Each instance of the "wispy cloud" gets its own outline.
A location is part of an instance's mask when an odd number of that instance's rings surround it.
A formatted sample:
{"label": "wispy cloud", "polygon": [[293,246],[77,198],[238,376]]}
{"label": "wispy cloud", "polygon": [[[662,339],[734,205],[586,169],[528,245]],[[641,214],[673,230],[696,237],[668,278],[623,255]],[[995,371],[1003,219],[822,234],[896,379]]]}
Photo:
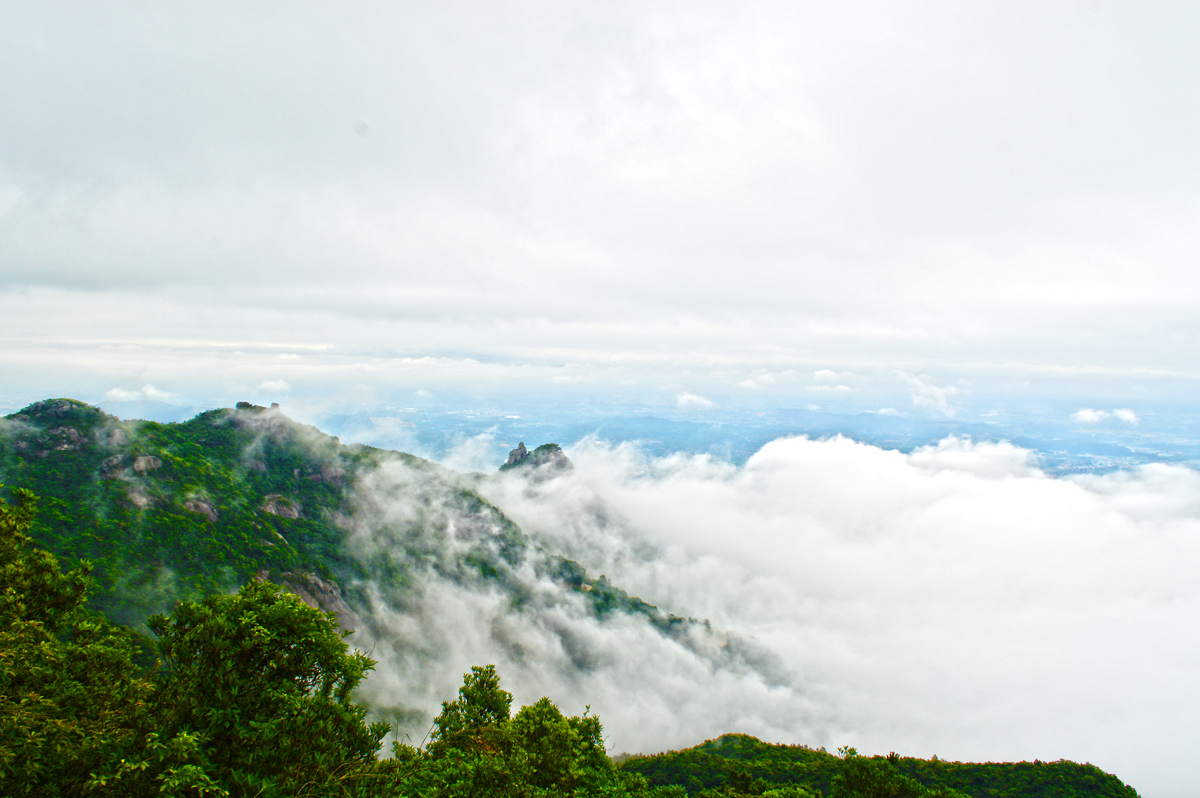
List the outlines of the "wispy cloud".
{"label": "wispy cloud", "polygon": [[715,403],[701,395],[689,392],[682,392],[676,396],[677,406],[682,409],[692,409],[711,408],[715,406]]}
{"label": "wispy cloud", "polygon": [[177,395],[159,389],[150,384],[146,384],[140,389],[133,389],[113,388],[105,392],[104,397],[111,401],[126,401],[147,400],[169,402],[175,399]]}
{"label": "wispy cloud", "polygon": [[1113,411],[1115,417],[1121,421],[1126,423],[1135,425],[1140,423],[1140,418],[1133,410],[1126,408],[1121,408]]}
{"label": "wispy cloud", "polygon": [[1113,418],[1124,423],[1135,425],[1140,423],[1140,418],[1132,409],[1122,408],[1109,411],[1091,408],[1083,408],[1072,413],[1071,420],[1076,423],[1083,424],[1098,424]]}
{"label": "wispy cloud", "polygon": [[938,386],[926,375],[915,375],[901,371],[897,374],[908,386],[914,407],[930,409],[946,417],[954,417],[955,409],[950,402],[959,392],[955,386]]}

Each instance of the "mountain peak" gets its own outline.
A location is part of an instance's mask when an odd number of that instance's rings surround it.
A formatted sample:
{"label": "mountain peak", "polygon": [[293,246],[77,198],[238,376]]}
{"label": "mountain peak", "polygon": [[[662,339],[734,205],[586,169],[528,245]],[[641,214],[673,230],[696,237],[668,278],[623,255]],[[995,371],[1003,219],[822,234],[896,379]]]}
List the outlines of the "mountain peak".
{"label": "mountain peak", "polygon": [[499,467],[501,471],[509,470],[520,467],[544,468],[549,471],[558,472],[571,470],[574,466],[557,443],[549,443],[539,446],[531,452],[526,448],[524,443],[520,442],[517,448],[510,451],[507,462]]}

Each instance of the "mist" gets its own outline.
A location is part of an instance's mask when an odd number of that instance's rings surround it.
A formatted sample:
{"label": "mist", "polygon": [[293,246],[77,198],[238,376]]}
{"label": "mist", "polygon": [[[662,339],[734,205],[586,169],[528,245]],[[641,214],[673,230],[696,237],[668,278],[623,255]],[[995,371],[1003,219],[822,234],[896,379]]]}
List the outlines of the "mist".
{"label": "mist", "polygon": [[[567,704],[588,702],[604,722],[610,743],[616,750],[653,751],[691,745],[725,732],[745,732],[772,741],[977,761],[1069,759],[1097,764],[1151,796],[1184,795],[1200,774],[1191,754],[1199,743],[1191,710],[1196,704],[1195,666],[1200,652],[1200,605],[1194,575],[1200,562],[1200,475],[1187,468],[1158,465],[1104,475],[1052,479],[1037,468],[1030,452],[1008,444],[980,444],[952,438],[905,455],[842,439],[788,438],[768,443],[740,469],[706,456],[645,457],[636,447],[588,440],[567,449],[577,469],[550,479],[531,480],[505,473],[485,478],[478,488],[531,536],[666,611],[700,618],[777,656],[777,677],[702,666],[684,650],[623,623],[595,623],[587,631],[598,650],[620,653],[568,678],[516,662],[485,641],[471,654],[496,662],[525,701],[540,689]],[[489,616],[459,603],[448,616]]]}

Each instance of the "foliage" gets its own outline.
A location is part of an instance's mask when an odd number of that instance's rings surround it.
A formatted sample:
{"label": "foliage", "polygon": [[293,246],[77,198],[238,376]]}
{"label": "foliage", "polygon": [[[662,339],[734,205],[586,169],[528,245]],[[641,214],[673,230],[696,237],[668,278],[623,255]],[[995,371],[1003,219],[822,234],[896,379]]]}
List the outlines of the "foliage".
{"label": "foliage", "polygon": [[250,581],[235,595],[212,595],[199,602],[182,602],[171,616],[152,616],[148,625],[158,637],[165,668],[158,685],[166,733],[197,733],[210,772],[219,780],[257,795],[290,794],[334,784],[356,767],[372,762],[389,727],[387,723],[365,724],[366,709],[351,701],[351,692],[375,663],[360,652],[349,653],[335,619],[270,583]]}
{"label": "foliage", "polygon": [[600,720],[586,711],[583,716],[566,717],[550,699],[545,697],[510,716],[511,694],[501,689],[494,666],[472,667],[454,701],[444,702],[442,711],[435,720],[431,744],[423,751],[397,744],[393,749],[395,756],[391,764],[380,763],[400,777],[389,784],[396,794],[424,798],[479,795],[518,798],[552,798],[570,796],[648,796],[659,798],[684,795],[678,788],[649,788],[643,777],[617,769],[605,751]]}
{"label": "foliage", "polygon": [[434,729],[431,735],[434,745],[448,745],[466,735],[472,734],[483,728],[496,726],[510,719],[511,694],[501,689],[494,665],[474,666],[464,678],[464,684],[459,690],[457,700],[442,703],[442,711],[434,722]]}
{"label": "foliage", "polygon": [[858,790],[861,795],[872,795],[867,786],[873,778],[898,790],[919,787],[931,793],[879,792],[883,795],[939,795],[939,788],[977,797],[1072,798],[1077,795],[1098,798],[1137,798],[1136,790],[1092,765],[1069,762],[966,763],[899,757],[859,757],[847,748],[847,758],[804,746],[767,744],[747,735],[728,734],[689,749],[648,756],[632,756],[621,764],[622,769],[643,775],[650,785],[678,785],[687,789],[689,795],[767,794],[772,790],[790,787],[805,787],[820,795],[852,795],[845,790]]}
{"label": "foliage", "polygon": [[71,795],[338,795],[372,765],[388,724],[365,724],[366,709],[351,701],[351,692],[374,663],[359,652],[350,654],[334,619],[271,584],[252,581],[235,595],[214,595],[198,603],[182,603],[172,615],[151,618],[163,664],[154,675],[143,673],[133,661],[143,640],[86,609],[87,566],[63,574],[52,554],[32,547],[27,531],[35,516],[33,495],[17,489],[18,506],[0,503],[0,758],[0,795]]}
{"label": "foliage", "polygon": [[35,517],[33,496],[18,489],[19,506],[0,505],[0,545],[4,577],[0,707],[0,787],[5,795],[232,796],[498,796],[681,796],[681,789],[648,788],[642,776],[618,770],[605,752],[600,721],[595,716],[567,717],[546,697],[511,716],[511,694],[501,688],[494,666],[471,668],[456,699],[444,703],[429,747],[422,751],[395,744],[393,760],[377,761],[376,754],[389,725],[365,723],[366,709],[352,701],[352,692],[374,664],[365,654],[350,652],[332,615],[310,607],[278,586],[252,579],[235,594],[214,594],[148,620],[160,657],[148,675],[134,665],[135,635],[86,610],[87,567],[63,574],[53,556],[31,546],[27,530]]}
{"label": "foliage", "polygon": [[19,504],[12,507],[0,501],[0,678],[0,794],[51,796],[70,793],[70,786],[82,783],[94,767],[117,758],[137,743],[137,730],[143,726],[151,683],[137,676],[132,660],[136,646],[132,634],[85,610],[88,565],[63,574],[52,554],[31,547],[28,529],[34,517],[35,499],[27,490],[13,490]]}
{"label": "foliage", "polygon": [[842,769],[833,782],[832,798],[968,798],[963,793],[940,785],[929,788],[916,779],[901,774],[894,769],[889,759],[859,757],[853,749],[843,749],[844,757]]}

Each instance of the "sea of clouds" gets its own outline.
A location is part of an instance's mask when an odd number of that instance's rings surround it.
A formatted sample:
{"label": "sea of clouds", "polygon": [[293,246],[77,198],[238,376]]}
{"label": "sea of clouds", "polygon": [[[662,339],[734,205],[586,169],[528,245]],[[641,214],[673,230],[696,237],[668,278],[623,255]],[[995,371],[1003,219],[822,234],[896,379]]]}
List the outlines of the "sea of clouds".
{"label": "sea of clouds", "polygon": [[[1053,478],[1039,470],[1032,453],[1012,445],[949,439],[905,455],[843,439],[786,438],[769,443],[740,468],[706,456],[646,457],[637,447],[586,440],[568,449],[576,470],[546,480],[530,480],[508,473],[487,477],[480,490],[531,535],[666,611],[697,617],[769,651],[779,659],[770,667],[729,671],[665,645],[633,624],[596,624],[588,628],[610,659],[568,684],[551,678],[544,682],[559,700],[587,702],[600,714],[614,749],[636,751],[688,746],[725,732],[746,732],[774,741],[966,760],[1070,759],[1099,765],[1151,796],[1183,795],[1200,777],[1193,753],[1200,745],[1195,719],[1200,694],[1200,473],[1179,466],[1153,465],[1111,474]],[[512,671],[524,700],[537,688]]]}

